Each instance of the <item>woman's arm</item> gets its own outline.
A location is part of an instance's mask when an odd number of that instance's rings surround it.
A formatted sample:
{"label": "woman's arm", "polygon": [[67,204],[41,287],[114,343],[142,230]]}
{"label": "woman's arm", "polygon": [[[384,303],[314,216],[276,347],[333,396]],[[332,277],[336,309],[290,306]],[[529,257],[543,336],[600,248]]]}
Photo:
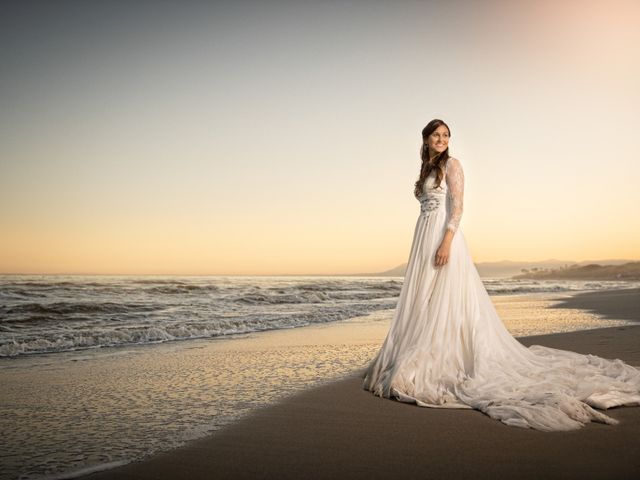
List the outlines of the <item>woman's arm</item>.
{"label": "woman's arm", "polygon": [[448,190],[448,194],[451,199],[451,212],[444,237],[436,254],[435,265],[443,265],[448,261],[450,245],[455,233],[458,229],[463,211],[464,181],[464,173],[461,164],[457,158],[449,157],[446,174],[446,179]]}
{"label": "woman's arm", "polygon": [[449,163],[446,172],[446,178],[448,190],[452,203],[451,215],[447,227],[447,234],[451,239],[459,226],[463,211],[464,181],[464,173],[459,160],[455,158],[451,157],[448,160]]}

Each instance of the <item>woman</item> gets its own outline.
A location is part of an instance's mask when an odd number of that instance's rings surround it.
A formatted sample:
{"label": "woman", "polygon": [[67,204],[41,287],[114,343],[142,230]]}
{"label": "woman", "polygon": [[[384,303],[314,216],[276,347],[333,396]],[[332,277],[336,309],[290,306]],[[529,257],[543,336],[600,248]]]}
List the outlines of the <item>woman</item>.
{"label": "woman", "polygon": [[472,261],[460,225],[463,208],[464,176],[461,162],[448,154],[450,130],[443,120],[434,119],[422,130],[423,144],[421,150],[422,166],[414,194],[421,204],[421,212],[417,221],[404,281],[389,331],[380,350],[365,371],[363,387],[377,395],[427,407],[448,408],[475,408],[508,425],[549,431],[576,429],[591,421],[616,425],[618,421],[592,408],[604,409],[621,405],[640,405],[640,371],[618,359],[613,360],[535,345],[526,348],[507,331],[497,313]]}

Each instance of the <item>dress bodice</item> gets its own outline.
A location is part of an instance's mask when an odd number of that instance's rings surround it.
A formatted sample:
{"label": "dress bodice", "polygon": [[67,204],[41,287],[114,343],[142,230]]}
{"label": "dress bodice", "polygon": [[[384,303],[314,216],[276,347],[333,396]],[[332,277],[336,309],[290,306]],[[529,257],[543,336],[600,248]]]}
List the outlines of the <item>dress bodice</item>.
{"label": "dress bodice", "polygon": [[421,214],[424,215],[441,207],[444,208],[447,191],[446,180],[443,176],[439,186],[436,186],[437,178],[437,174],[436,170],[432,170],[427,177],[423,185],[423,193],[416,197],[419,201],[421,205]]}
{"label": "dress bodice", "polygon": [[455,232],[457,230],[463,210],[464,173],[460,162],[457,158],[449,157],[446,162],[444,170],[444,175],[439,186],[436,186],[437,176],[437,170],[432,170],[427,177],[423,186],[423,193],[416,196],[421,205],[421,217],[426,218],[431,212],[443,210],[447,212],[448,216],[448,221],[447,228]]}
{"label": "dress bodice", "polygon": [[425,180],[424,185],[424,191],[423,195],[440,194],[446,194],[447,190],[446,180],[443,176],[439,186],[436,187],[437,178],[437,174],[436,170],[432,170]]}

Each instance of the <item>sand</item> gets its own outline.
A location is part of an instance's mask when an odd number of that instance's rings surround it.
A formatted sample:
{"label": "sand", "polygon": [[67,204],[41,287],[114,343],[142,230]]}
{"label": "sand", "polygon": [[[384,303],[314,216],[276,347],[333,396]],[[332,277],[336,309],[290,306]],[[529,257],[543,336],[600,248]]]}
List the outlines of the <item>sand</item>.
{"label": "sand", "polygon": [[640,321],[640,288],[578,293],[566,298],[563,298],[559,304],[555,304],[553,308],[576,308],[595,313],[605,318]]}
{"label": "sand", "polygon": [[[184,446],[141,461],[83,477],[88,479],[267,478],[299,479],[304,478],[379,478],[397,476],[404,478],[549,478],[640,478],[640,407],[618,407],[607,410],[607,414],[622,422],[614,426],[592,423],[579,430],[567,432],[544,432],[507,426],[475,410],[432,409],[377,397],[362,388],[362,371],[358,370],[337,381],[294,394],[276,405],[254,411],[235,423],[210,436],[195,440]],[[525,345],[538,344],[611,358],[618,358],[640,368],[640,324],[566,333],[518,338]],[[614,291],[590,293],[563,299],[558,308],[584,308],[609,318],[640,319],[638,304],[640,288]]]}

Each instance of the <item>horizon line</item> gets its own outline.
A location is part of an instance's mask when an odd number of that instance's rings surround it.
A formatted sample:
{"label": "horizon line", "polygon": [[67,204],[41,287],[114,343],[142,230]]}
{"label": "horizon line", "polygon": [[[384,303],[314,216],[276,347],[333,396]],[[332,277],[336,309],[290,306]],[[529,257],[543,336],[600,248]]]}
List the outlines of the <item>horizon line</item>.
{"label": "horizon line", "polygon": [[[21,275],[33,275],[50,276],[73,275],[98,276],[263,276],[267,277],[274,276],[356,276],[360,277],[365,276],[379,276],[402,277],[402,275],[388,275],[383,272],[359,273],[174,273],[103,273],[79,272],[50,272],[46,273],[30,272],[0,272],[0,275],[14,276]],[[571,260],[546,259],[548,260],[527,261],[505,260],[474,262],[474,265],[505,263],[537,263],[554,262],[577,263],[591,262],[596,263],[604,261],[628,262],[630,263],[640,261],[640,259],[619,259],[591,260],[581,260],[579,261]],[[387,270],[390,271],[405,265],[405,263]]]}

